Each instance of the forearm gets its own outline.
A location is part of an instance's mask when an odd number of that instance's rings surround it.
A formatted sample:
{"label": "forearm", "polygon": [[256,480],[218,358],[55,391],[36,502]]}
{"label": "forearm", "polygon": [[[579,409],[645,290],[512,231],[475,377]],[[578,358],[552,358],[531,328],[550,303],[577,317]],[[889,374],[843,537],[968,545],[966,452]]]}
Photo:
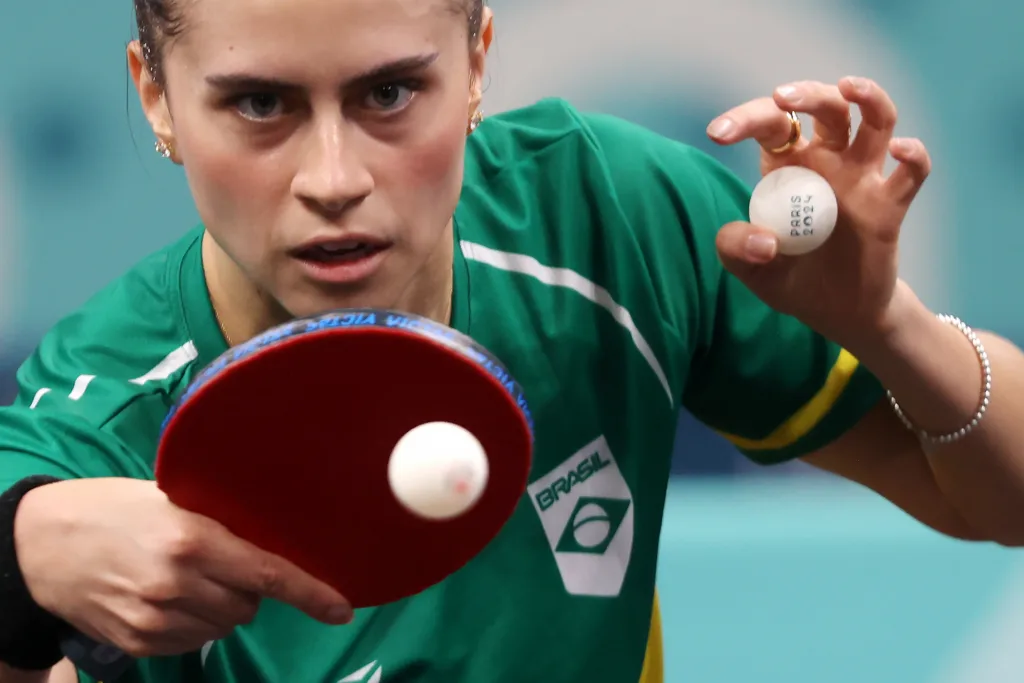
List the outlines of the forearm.
{"label": "forearm", "polygon": [[0,663],[0,683],[77,683],[78,679],[75,668],[66,660],[49,670],[43,671],[20,671],[11,669]]}
{"label": "forearm", "polygon": [[[991,334],[979,333],[988,354],[993,377],[990,405],[983,419],[967,437],[953,443],[923,448],[940,489],[965,519],[986,536],[1006,545],[1024,545],[1024,354],[1007,341]],[[965,425],[977,411],[981,399],[983,374],[977,354],[965,335],[951,325],[938,320],[902,283],[892,323],[883,336],[855,342],[850,349],[890,390],[909,419],[920,428],[934,434],[948,433]]]}
{"label": "forearm", "polygon": [[49,683],[50,677],[50,671],[46,671],[28,672],[11,669],[0,663],[0,683]]}
{"label": "forearm", "polygon": [[11,669],[0,662],[0,683],[48,683],[50,674],[50,671],[27,672]]}

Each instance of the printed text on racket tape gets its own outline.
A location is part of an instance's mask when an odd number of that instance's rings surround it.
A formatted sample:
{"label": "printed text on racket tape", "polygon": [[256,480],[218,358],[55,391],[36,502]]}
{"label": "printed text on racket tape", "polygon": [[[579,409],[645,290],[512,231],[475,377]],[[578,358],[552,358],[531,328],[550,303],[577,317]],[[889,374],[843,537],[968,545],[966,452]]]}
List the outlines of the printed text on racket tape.
{"label": "printed text on racket tape", "polygon": [[532,440],[534,429],[533,419],[522,389],[501,362],[469,337],[455,330],[425,318],[401,313],[371,309],[346,309],[288,323],[274,328],[226,352],[209,364],[191,384],[165,418],[163,427],[167,426],[180,406],[188,402],[192,395],[214,376],[229,366],[277,343],[296,336],[341,328],[375,328],[397,329],[416,333],[456,351],[477,363],[496,379],[515,402],[525,417]]}

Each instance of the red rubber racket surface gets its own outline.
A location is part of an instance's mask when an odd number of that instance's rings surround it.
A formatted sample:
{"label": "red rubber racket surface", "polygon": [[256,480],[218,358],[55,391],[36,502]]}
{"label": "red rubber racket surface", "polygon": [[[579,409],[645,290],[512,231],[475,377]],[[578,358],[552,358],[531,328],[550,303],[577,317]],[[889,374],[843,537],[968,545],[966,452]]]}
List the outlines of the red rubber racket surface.
{"label": "red rubber racket surface", "polygon": [[[281,555],[339,590],[356,607],[379,605],[407,597],[437,583],[466,564],[500,531],[525,491],[532,452],[530,415],[518,386],[497,359],[462,334],[408,314],[363,309],[342,311],[288,324],[231,351],[212,363],[186,392],[166,421],[156,465],[157,483],[175,504],[219,521],[237,535],[266,550]],[[486,449],[491,474],[479,502],[462,516],[443,521],[426,520],[410,513],[395,499],[387,480],[387,464],[394,445],[410,429],[430,421],[451,421],[471,431]]]}

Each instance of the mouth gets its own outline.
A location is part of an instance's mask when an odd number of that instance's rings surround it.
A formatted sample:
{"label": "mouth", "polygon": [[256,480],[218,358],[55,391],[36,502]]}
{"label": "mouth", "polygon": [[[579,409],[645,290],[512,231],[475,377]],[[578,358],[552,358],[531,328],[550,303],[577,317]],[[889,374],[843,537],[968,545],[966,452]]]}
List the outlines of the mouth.
{"label": "mouth", "polygon": [[340,285],[351,285],[367,280],[380,268],[391,243],[367,237],[360,236],[336,240],[321,240],[310,242],[290,252],[292,257],[299,262],[309,278],[325,284]]}
{"label": "mouth", "polygon": [[364,240],[343,240],[345,241],[322,242],[304,246],[292,251],[293,256],[301,260],[327,266],[355,262],[372,256],[388,248],[386,243]]}

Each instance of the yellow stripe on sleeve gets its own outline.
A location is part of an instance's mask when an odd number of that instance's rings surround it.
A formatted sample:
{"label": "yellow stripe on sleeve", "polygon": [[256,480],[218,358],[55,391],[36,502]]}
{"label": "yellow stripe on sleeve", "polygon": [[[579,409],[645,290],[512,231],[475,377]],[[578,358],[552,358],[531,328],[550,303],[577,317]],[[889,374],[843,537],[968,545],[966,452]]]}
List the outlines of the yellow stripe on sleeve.
{"label": "yellow stripe on sleeve", "polygon": [[777,450],[791,445],[805,436],[824,419],[845,390],[859,364],[859,360],[843,348],[838,356],[821,389],[803,406],[770,434],[762,439],[750,439],[719,432],[724,437],[738,447],[747,450]]}
{"label": "yellow stripe on sleeve", "polygon": [[640,683],[663,683],[664,679],[663,660],[663,641],[658,597],[656,591],[655,593],[648,640],[643,667],[640,678]]}

